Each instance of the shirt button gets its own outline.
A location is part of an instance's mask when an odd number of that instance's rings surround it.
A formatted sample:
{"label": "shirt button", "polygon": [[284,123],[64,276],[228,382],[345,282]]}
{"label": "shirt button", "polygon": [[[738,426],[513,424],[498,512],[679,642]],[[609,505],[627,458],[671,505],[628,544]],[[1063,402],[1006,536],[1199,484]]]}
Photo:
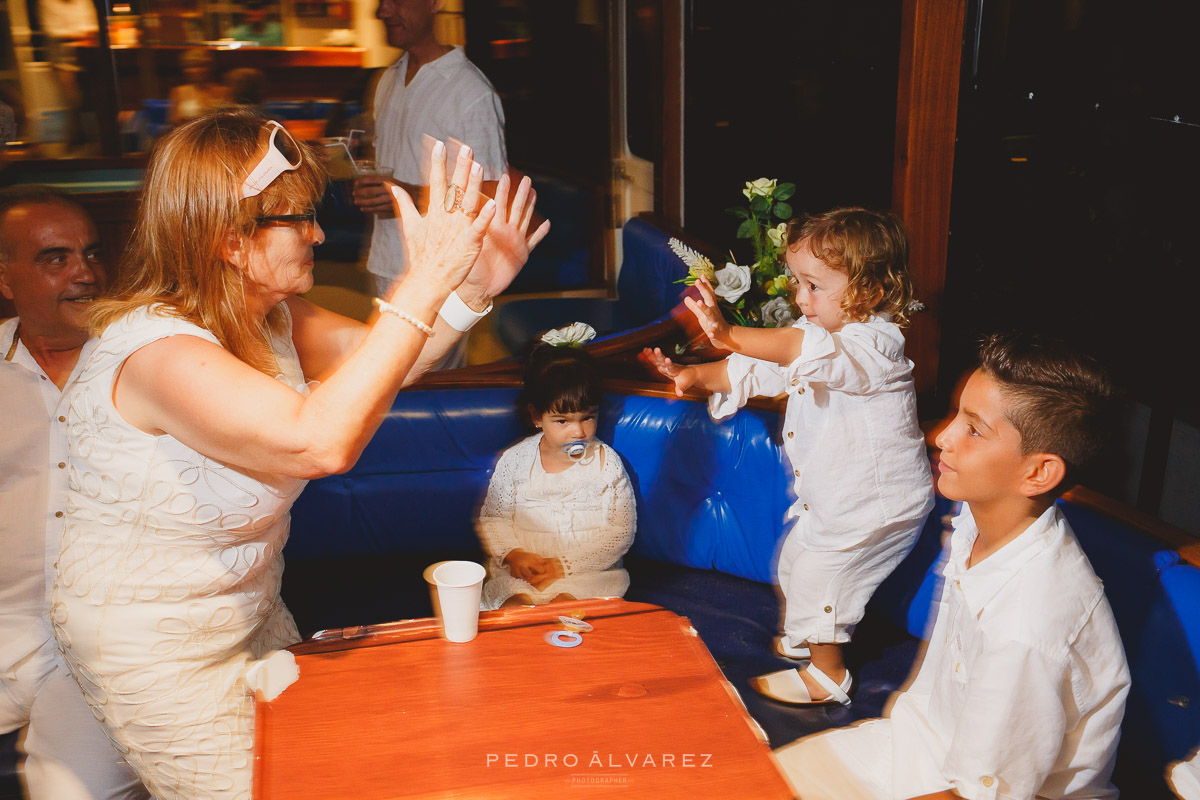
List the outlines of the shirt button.
{"label": "shirt button", "polygon": [[789,431],[787,435],[789,439],[794,438],[794,432]]}
{"label": "shirt button", "polygon": [[994,783],[994,779],[990,776],[984,776],[981,780],[981,784],[986,788],[990,788]]}
{"label": "shirt button", "polygon": [[823,608],[825,613],[832,613],[832,606],[828,605]]}
{"label": "shirt button", "polygon": [[59,462],[57,466],[58,466],[59,469],[65,469],[65,462]]}
{"label": "shirt button", "polygon": [[795,387],[799,385],[799,380],[797,379],[792,379],[791,384],[791,386]]}
{"label": "shirt button", "polygon": [[805,391],[803,387],[800,387],[797,392],[798,395],[803,395]]}
{"label": "shirt button", "polygon": [[803,509],[806,511],[810,510],[809,509],[809,505],[807,504],[803,504]]}
{"label": "shirt button", "polygon": [[61,414],[58,418],[58,421],[61,422],[65,422],[66,420],[65,416],[61,416]]}
{"label": "shirt button", "polygon": [[62,518],[64,514],[63,513],[62,511],[58,511],[54,514],[56,518]]}
{"label": "shirt button", "polygon": [[797,477],[799,477],[801,473],[800,472],[799,470],[794,470],[794,475]]}

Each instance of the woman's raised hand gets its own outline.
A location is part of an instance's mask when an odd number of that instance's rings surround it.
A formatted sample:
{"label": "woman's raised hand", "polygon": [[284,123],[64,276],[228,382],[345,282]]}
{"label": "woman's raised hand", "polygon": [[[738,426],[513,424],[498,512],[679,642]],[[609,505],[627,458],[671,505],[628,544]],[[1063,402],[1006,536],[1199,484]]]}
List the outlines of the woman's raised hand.
{"label": "woman's raised hand", "polygon": [[496,203],[489,199],[479,208],[483,196],[479,191],[482,180],[482,167],[473,161],[470,148],[464,145],[459,151],[451,181],[446,180],[446,148],[439,140],[432,149],[428,208],[424,217],[418,212],[408,194],[397,185],[391,189],[396,200],[400,229],[407,245],[409,278],[423,282],[446,296],[464,281],[479,255],[485,234],[495,215]]}
{"label": "woman's raised hand", "polygon": [[729,340],[730,326],[725,320],[718,306],[716,294],[711,284],[707,278],[701,277],[694,283],[702,298],[698,301],[690,297],[685,297],[684,302],[688,309],[692,311],[699,323],[702,330],[714,346],[729,350],[734,349]]}
{"label": "woman's raised hand", "polygon": [[509,206],[510,178],[506,173],[499,180],[495,193],[496,213],[485,235],[480,257],[466,280],[460,295],[469,302],[468,296],[483,306],[507,288],[526,262],[532,249],[544,238],[550,228],[550,220],[545,220],[531,233],[527,233],[533,217],[536,198],[529,177],[522,178]]}

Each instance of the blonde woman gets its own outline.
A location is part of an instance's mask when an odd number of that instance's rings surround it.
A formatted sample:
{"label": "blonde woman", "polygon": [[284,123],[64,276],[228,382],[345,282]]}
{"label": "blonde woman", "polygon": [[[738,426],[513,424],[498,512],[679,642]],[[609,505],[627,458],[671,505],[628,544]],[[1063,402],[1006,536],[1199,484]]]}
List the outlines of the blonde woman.
{"label": "blonde woman", "polygon": [[546,228],[526,236],[534,195],[523,181],[508,212],[506,182],[486,204],[475,198],[481,172],[464,149],[447,184],[444,147],[434,147],[430,183],[438,202],[422,217],[401,191],[396,196],[413,263],[370,328],[315,307],[295,296],[312,286],[313,247],[324,239],[312,211],[325,179],[311,149],[292,141],[283,128],[248,112],[222,112],[185,123],[162,140],[149,166],[134,236],[113,295],[93,307],[92,326],[98,341],[68,400],[68,499],[51,617],[61,650],[90,704],[155,798],[249,798],[254,711],[246,672],[267,655],[298,640],[297,629],[278,596],[290,506],[307,479],[343,471],[355,462],[398,392],[459,338],[450,322],[487,307],[489,297],[506,287]]}

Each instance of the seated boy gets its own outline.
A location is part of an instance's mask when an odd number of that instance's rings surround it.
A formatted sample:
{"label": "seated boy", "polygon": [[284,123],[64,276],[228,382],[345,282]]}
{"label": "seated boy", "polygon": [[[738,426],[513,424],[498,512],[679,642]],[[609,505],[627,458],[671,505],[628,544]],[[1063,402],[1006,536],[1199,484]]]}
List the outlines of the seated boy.
{"label": "seated boy", "polygon": [[958,413],[935,439],[941,451],[937,488],[947,498],[964,501],[963,511],[954,521],[943,588],[929,645],[909,687],[895,696],[888,717],[802,739],[776,751],[801,800],[1000,798],[1116,798],[1110,780],[1130,678],[1117,628],[1103,589],[1054,500],[1099,451],[1113,389],[1102,371],[1093,363],[1054,341],[1023,334],[991,336],[981,348],[981,364],[963,387]]}

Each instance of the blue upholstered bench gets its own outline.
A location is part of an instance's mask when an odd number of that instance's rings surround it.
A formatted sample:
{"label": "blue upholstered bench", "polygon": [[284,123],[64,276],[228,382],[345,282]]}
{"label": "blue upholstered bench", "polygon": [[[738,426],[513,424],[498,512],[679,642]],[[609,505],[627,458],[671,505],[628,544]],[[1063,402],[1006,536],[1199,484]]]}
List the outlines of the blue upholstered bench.
{"label": "blue upholstered bench", "polygon": [[[937,572],[946,502],[941,500],[909,558],[879,589],[848,653],[859,684],[851,708],[795,710],[758,697],[746,686],[748,677],[787,665],[769,649],[777,627],[778,601],[771,583],[773,559],[785,531],[782,524],[788,490],[778,437],[780,419],[774,412],[745,409],[726,422],[714,423],[701,403],[624,393],[609,393],[602,408],[599,435],[622,455],[637,493],[639,521],[636,541],[627,562],[633,582],[627,598],[659,604],[688,617],[775,746],[811,732],[880,714],[887,698],[907,677],[939,588]],[[429,615],[429,597],[420,572],[428,563],[450,557],[482,558],[472,522],[498,453],[524,434],[514,411],[515,388],[404,391],[358,464],[348,474],[312,482],[295,505],[283,592],[303,631]],[[1200,743],[1200,673],[1200,570],[1181,562],[1177,553],[1131,527],[1073,501],[1062,506],[1105,585],[1122,633],[1133,676],[1116,776],[1126,798],[1169,797],[1161,777],[1166,764]]]}

